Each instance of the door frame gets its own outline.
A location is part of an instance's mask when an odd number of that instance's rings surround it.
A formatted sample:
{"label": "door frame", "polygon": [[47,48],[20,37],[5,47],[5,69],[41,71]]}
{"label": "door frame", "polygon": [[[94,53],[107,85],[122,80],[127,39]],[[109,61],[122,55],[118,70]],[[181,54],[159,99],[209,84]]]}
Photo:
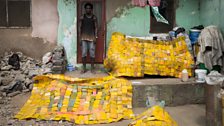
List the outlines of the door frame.
{"label": "door frame", "polygon": [[[78,47],[80,44],[80,39],[78,35],[79,33],[79,26],[80,22],[79,21],[79,17],[81,16],[81,12],[78,11],[82,9],[81,8],[80,3],[83,2],[91,2],[89,3],[96,2],[102,2],[102,17],[103,15],[102,20],[102,24],[101,24],[103,27],[102,31],[103,31],[104,46],[103,51],[103,58],[102,62],[95,62],[95,64],[103,64],[104,60],[106,56],[106,52],[107,42],[106,43],[107,39],[106,41],[107,33],[106,17],[106,0],[77,0],[77,63],[83,63],[82,62],[82,61],[80,62],[78,59],[78,54],[79,50]],[[89,62],[87,61],[87,63],[91,63]]]}

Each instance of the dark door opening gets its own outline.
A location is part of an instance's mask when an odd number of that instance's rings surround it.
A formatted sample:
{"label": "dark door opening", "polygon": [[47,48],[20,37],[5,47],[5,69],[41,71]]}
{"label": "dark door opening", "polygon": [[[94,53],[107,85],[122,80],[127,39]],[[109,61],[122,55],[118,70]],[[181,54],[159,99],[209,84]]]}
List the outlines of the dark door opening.
{"label": "dark door opening", "polygon": [[[106,31],[105,9],[105,0],[78,0],[78,19],[79,19],[81,15],[83,15],[85,11],[84,7],[85,3],[87,3],[88,2],[93,4],[93,14],[97,17],[98,25],[98,37],[96,41],[96,48],[95,59],[95,63],[103,63],[103,62],[105,55],[105,42],[106,38],[105,37]],[[77,41],[77,48],[78,52],[77,57],[78,63],[82,63],[82,59],[80,43],[80,38],[78,38]],[[90,60],[89,56],[87,56],[87,57],[87,61],[89,64]],[[77,29],[78,28],[80,24],[79,20],[78,20],[77,20],[78,25]],[[78,32],[79,34],[79,29]]]}
{"label": "dark door opening", "polygon": [[176,0],[161,0],[160,6],[159,7],[159,11],[162,16],[166,19],[168,20],[169,24],[165,24],[160,22],[157,22],[156,19],[153,14],[150,7],[150,33],[166,33],[173,29],[173,28],[175,24],[175,10]]}

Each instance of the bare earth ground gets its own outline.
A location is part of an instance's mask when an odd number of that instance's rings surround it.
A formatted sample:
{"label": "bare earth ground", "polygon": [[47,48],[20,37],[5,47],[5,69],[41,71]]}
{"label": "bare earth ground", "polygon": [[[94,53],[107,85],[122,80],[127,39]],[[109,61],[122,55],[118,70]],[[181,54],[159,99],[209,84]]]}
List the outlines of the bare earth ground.
{"label": "bare earth ground", "polygon": [[[30,97],[31,93],[23,93],[21,94],[11,98],[7,97],[8,98],[0,96],[0,126],[5,126],[9,125],[16,126],[73,126],[74,124],[69,122],[61,121],[44,121],[32,119],[33,120],[24,120],[20,121],[16,119],[12,119],[15,115],[25,103],[29,97]],[[184,105],[186,106],[169,107],[165,107],[166,111],[168,111],[173,119],[180,125],[178,126],[205,126],[205,106],[203,105]],[[107,74],[106,74],[101,71],[96,71],[96,74],[92,74],[92,73],[88,71],[88,72],[82,75],[80,75],[80,71],[75,71],[77,72],[69,72],[64,75],[66,75],[74,77],[79,77],[83,78],[88,77],[100,77],[107,76]],[[132,121],[130,120],[122,120],[122,121],[114,123],[109,124],[93,125],[96,126],[126,126]],[[136,114],[138,114],[146,110],[146,108],[137,108],[133,109]]]}

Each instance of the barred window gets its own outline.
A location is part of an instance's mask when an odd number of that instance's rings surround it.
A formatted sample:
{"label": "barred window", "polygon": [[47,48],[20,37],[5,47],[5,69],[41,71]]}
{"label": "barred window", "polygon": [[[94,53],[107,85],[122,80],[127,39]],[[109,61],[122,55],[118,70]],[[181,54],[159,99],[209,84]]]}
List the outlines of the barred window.
{"label": "barred window", "polygon": [[0,27],[30,27],[31,23],[31,0],[0,0]]}

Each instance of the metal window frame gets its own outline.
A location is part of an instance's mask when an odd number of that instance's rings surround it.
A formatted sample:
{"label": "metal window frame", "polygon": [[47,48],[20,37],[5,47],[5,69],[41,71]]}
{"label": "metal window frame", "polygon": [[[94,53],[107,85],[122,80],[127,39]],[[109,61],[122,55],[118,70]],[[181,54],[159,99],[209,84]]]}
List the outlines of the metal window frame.
{"label": "metal window frame", "polygon": [[[31,28],[32,26],[32,19],[31,21],[32,17],[31,19],[32,15],[32,0],[5,0],[6,2],[6,26],[0,26],[1,29],[16,29],[27,28]],[[29,6],[30,10],[30,18],[29,16],[30,20],[30,26],[9,26],[9,21],[8,6],[8,2],[11,1],[30,1],[30,8]]]}

